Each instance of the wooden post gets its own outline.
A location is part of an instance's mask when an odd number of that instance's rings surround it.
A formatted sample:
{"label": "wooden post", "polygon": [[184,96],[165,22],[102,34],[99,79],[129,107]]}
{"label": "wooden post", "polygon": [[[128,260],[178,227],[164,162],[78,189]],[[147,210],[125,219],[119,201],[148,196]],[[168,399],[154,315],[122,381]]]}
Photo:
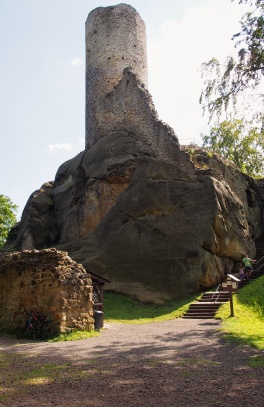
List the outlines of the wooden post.
{"label": "wooden post", "polygon": [[229,289],[230,306],[230,308],[231,317],[234,317],[234,310],[233,301],[233,297],[232,286],[230,286]]}
{"label": "wooden post", "polygon": [[233,296],[233,292],[237,290],[238,288],[238,283],[240,280],[236,277],[230,274],[227,274],[227,276],[222,282],[222,287],[226,288],[229,293],[230,307],[231,318],[232,317],[234,317],[234,313]]}

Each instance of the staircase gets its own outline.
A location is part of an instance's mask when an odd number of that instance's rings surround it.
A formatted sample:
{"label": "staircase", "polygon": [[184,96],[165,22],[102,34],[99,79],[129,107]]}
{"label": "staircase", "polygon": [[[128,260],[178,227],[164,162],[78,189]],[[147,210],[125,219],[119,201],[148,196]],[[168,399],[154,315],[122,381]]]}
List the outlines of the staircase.
{"label": "staircase", "polygon": [[261,236],[255,240],[256,250],[256,254],[255,258],[257,262],[253,264],[253,271],[254,269],[249,281],[246,277],[238,283],[239,288],[241,288],[248,284],[250,280],[254,280],[264,274],[264,235]]}
{"label": "staircase", "polygon": [[216,291],[214,292],[208,292],[203,294],[203,295],[196,303],[190,304],[189,308],[182,318],[189,319],[213,319],[218,308],[223,304],[229,300],[229,291]]}
{"label": "staircase", "polygon": [[256,254],[255,259],[258,261],[253,265],[254,270],[251,277],[253,279],[257,278],[262,275],[264,274],[264,235],[261,236],[255,240],[256,250]]}
{"label": "staircase", "polygon": [[[213,319],[219,307],[223,304],[229,301],[229,291],[221,291],[222,288],[220,283],[215,292],[210,292],[204,293],[200,299],[196,303],[190,304],[189,308],[182,318],[189,319]],[[264,274],[264,234],[255,240],[256,250],[256,254],[255,259],[258,261],[252,265],[254,270],[251,276],[250,280],[245,278],[238,283],[238,287],[241,288],[250,283],[250,281],[255,279],[259,277]]]}

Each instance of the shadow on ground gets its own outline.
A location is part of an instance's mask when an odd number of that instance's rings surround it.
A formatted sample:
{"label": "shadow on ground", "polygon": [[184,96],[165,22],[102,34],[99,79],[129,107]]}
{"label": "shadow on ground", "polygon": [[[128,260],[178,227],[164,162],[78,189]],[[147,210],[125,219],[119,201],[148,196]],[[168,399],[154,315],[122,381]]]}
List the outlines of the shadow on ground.
{"label": "shadow on ground", "polygon": [[119,407],[129,406],[167,407],[187,406],[198,407],[219,406],[232,407],[236,404],[249,407],[262,406],[264,393],[262,383],[264,371],[263,364],[252,364],[251,361],[261,357],[262,353],[248,347],[240,347],[232,343],[225,342],[218,331],[219,323],[214,322],[176,320],[159,323],[142,325],[112,324],[97,337],[81,341],[52,343],[36,343],[28,341],[18,341],[13,338],[0,338],[1,369],[3,372],[1,384],[2,394],[0,398],[0,405],[24,406],[59,406],[67,404],[74,406],[89,407],[112,406]]}

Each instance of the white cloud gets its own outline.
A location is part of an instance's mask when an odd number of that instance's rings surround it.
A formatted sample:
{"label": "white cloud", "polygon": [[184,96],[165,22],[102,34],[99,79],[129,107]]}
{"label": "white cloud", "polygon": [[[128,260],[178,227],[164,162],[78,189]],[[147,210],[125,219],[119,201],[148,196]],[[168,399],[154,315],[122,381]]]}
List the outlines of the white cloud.
{"label": "white cloud", "polygon": [[[75,154],[76,152],[78,153],[83,150],[84,150],[85,146],[85,138],[83,137],[77,137],[73,143],[58,143],[54,144],[50,143],[48,145],[48,150],[47,148],[48,153],[54,155],[57,153],[62,153],[66,154],[69,158]],[[68,154],[71,153],[70,155]]]}
{"label": "white cloud", "polygon": [[58,143],[54,144],[48,144],[48,152],[51,154],[53,154],[57,152],[58,151],[64,150],[67,151],[72,151],[72,144],[68,143]]}
{"label": "white cloud", "polygon": [[83,63],[82,59],[78,58],[74,58],[71,62],[71,63],[73,66],[82,65]]}
{"label": "white cloud", "polygon": [[202,117],[202,110],[199,104],[199,98],[203,85],[200,70],[201,64],[215,57],[221,60],[235,51],[234,44],[230,37],[240,29],[239,21],[244,11],[242,5],[238,6],[228,0],[211,0],[203,7],[199,6],[186,9],[183,19],[166,21],[160,27],[160,38],[148,41],[149,90],[153,97],[154,102],[161,119],[173,127],[179,139],[199,141],[199,132],[207,130],[207,117]]}

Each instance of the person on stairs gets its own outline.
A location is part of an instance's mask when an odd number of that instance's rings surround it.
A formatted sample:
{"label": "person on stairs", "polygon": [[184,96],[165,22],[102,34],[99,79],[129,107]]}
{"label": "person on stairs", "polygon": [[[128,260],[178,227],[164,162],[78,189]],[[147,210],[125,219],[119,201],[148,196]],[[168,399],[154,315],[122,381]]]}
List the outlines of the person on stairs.
{"label": "person on stairs", "polygon": [[238,276],[240,280],[243,280],[245,276],[245,269],[244,271],[245,267],[242,267],[239,271],[239,276]]}
{"label": "person on stairs", "polygon": [[243,258],[244,270],[245,275],[249,280],[251,276],[253,272],[252,262],[253,263],[257,262],[255,261],[257,260],[253,260],[246,255],[244,259]]}

